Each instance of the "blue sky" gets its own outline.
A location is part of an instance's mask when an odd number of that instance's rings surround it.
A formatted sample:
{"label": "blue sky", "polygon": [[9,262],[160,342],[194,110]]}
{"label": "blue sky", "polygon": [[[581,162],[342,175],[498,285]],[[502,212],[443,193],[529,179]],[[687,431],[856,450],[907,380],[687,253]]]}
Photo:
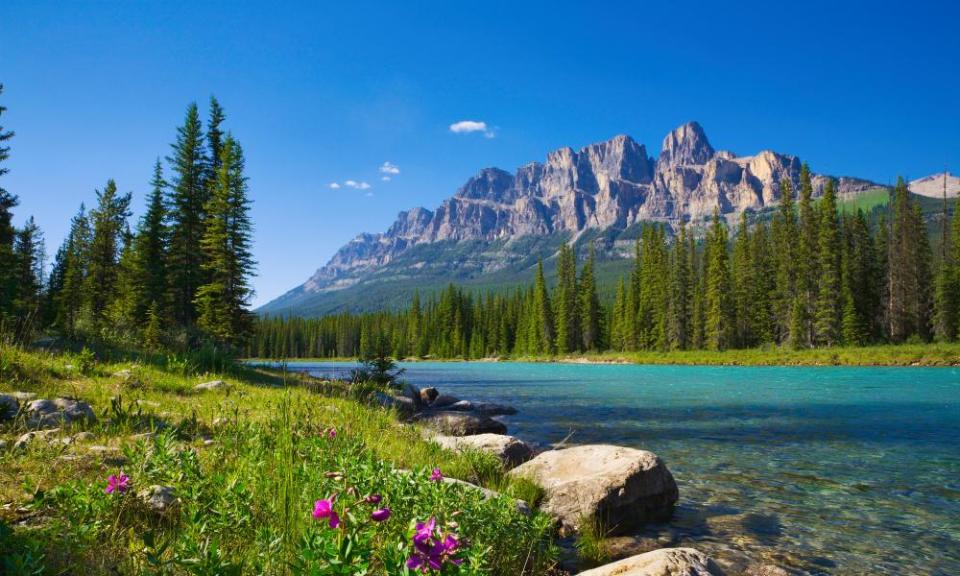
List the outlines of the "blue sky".
{"label": "blue sky", "polygon": [[[155,157],[166,155],[187,104],[216,95],[227,111],[228,126],[244,145],[255,207],[258,303],[263,303],[300,283],[357,232],[383,230],[400,210],[421,204],[432,208],[480,168],[492,165],[511,170],[560,146],[578,147],[622,133],[631,134],[655,155],[666,132],[689,119],[699,120],[715,147],[746,154],[765,148],[800,155],[818,172],[861,176],[888,183],[900,174],[915,178],[948,168],[960,173],[960,9],[955,2],[522,2],[140,3],[71,3],[7,0],[0,5],[0,82],[5,83],[3,125],[17,133],[3,186],[21,197],[17,223],[32,213],[46,233],[49,252],[54,252],[81,200],[90,204],[108,177],[133,193],[139,214]],[[449,126],[464,120],[486,123],[486,130],[453,133]],[[400,173],[380,172],[386,161]]]}

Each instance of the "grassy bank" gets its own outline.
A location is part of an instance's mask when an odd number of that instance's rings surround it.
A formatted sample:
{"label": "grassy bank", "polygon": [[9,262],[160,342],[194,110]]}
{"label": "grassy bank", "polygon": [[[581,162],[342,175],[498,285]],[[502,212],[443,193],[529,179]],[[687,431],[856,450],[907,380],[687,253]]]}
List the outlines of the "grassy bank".
{"label": "grassy bank", "polygon": [[[960,343],[930,343],[926,344],[912,344],[825,348],[793,350],[786,348],[760,348],[718,351],[697,350],[662,352],[651,351],[635,352],[610,352],[557,356],[521,356],[477,359],[473,361],[556,362],[569,363],[610,363],[668,365],[762,366],[960,366]],[[323,362],[340,361],[354,361],[354,358],[317,358],[290,360]],[[423,361],[456,362],[464,359],[432,358],[416,359],[408,358],[403,361]]]}
{"label": "grassy bank", "polygon": [[[80,357],[0,347],[0,393],[17,390],[36,393],[38,398],[74,397],[91,403],[98,422],[70,425],[19,450],[11,447],[26,429],[25,418],[0,424],[0,439],[7,442],[0,454],[0,572],[23,574],[101,573],[211,574],[400,574],[415,551],[412,540],[417,523],[437,519],[436,539],[455,534],[460,544],[445,557],[445,574],[548,574],[555,553],[550,540],[550,521],[539,514],[524,517],[507,497],[487,499],[476,489],[430,480],[434,467],[444,474],[531,500],[537,496],[530,484],[508,482],[498,460],[479,453],[453,454],[423,440],[416,429],[400,424],[393,413],[364,404],[361,393],[296,376],[293,382],[276,373],[240,368],[221,374],[194,374],[171,367],[127,362],[86,366]],[[172,487],[176,502],[163,514],[150,509],[136,493],[152,485]],[[331,499],[341,523],[333,529],[330,515],[313,516],[316,501]],[[130,489],[106,494],[109,475],[128,475]],[[228,383],[222,390],[196,391],[193,386],[217,378]]]}

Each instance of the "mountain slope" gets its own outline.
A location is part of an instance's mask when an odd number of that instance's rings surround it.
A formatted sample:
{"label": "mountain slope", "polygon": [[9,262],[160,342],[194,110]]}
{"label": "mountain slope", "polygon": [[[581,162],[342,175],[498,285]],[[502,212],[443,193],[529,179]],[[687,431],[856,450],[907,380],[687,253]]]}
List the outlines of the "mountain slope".
{"label": "mountain slope", "polygon": [[[549,153],[544,163],[528,163],[512,174],[497,168],[484,168],[433,211],[420,207],[402,213],[385,233],[359,235],[342,248],[304,284],[261,308],[261,313],[315,315],[345,309],[371,309],[407,299],[414,286],[425,289],[451,281],[490,284],[496,277],[509,278],[529,270],[538,257],[549,258],[563,242],[592,237],[606,259],[626,256],[638,222],[658,221],[673,224],[683,221],[696,223],[710,217],[716,208],[730,219],[745,210],[760,212],[779,202],[781,181],[787,179],[798,185],[801,163],[798,157],[765,150],[748,157],[714,149],[700,125],[693,121],[674,130],[664,138],[658,160],[651,157],[643,145],[624,135],[574,151],[569,146]],[[870,181],[852,178],[838,179],[840,197],[847,197],[879,187]],[[814,174],[815,197],[819,195],[828,177]]]}

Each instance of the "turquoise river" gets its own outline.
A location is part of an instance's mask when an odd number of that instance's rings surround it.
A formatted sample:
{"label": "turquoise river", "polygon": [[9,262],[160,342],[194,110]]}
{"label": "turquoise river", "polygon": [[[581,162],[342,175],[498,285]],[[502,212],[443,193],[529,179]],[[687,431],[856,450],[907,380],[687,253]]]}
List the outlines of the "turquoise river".
{"label": "turquoise river", "polygon": [[[672,522],[639,535],[672,546],[689,544],[733,565],[749,560],[777,564],[810,574],[873,574],[960,575],[960,368],[807,368],[650,366],[528,363],[406,363],[404,379],[419,386],[434,386],[460,398],[508,403],[520,409],[518,415],[501,418],[513,434],[544,449],[570,435],[570,443],[611,443],[652,450],[666,462],[679,483],[681,499]],[[291,363],[288,367],[318,375],[345,376],[350,363]]]}

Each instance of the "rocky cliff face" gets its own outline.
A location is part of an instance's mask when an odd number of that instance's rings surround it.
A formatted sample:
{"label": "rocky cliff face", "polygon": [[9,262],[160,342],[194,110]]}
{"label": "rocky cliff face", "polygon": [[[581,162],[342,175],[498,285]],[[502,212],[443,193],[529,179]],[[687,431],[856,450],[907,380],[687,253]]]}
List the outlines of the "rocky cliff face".
{"label": "rocky cliff face", "polygon": [[[798,184],[801,163],[797,157],[764,151],[752,156],[737,156],[731,152],[714,150],[700,125],[693,121],[674,130],[664,138],[658,160],[651,157],[644,146],[624,135],[574,151],[567,147],[549,153],[544,163],[528,163],[513,174],[497,168],[484,168],[433,211],[418,207],[402,213],[384,234],[362,234],[346,245],[301,288],[308,292],[336,289],[352,285],[364,271],[386,264],[413,246],[441,241],[496,240],[564,232],[576,234],[590,228],[624,228],[639,221],[681,222],[708,219],[715,209],[730,217],[746,210],[760,211],[779,202],[781,182],[786,179]],[[838,182],[840,195],[850,194],[876,187],[872,182],[842,177]],[[819,194],[828,177],[814,176],[815,196]]]}

